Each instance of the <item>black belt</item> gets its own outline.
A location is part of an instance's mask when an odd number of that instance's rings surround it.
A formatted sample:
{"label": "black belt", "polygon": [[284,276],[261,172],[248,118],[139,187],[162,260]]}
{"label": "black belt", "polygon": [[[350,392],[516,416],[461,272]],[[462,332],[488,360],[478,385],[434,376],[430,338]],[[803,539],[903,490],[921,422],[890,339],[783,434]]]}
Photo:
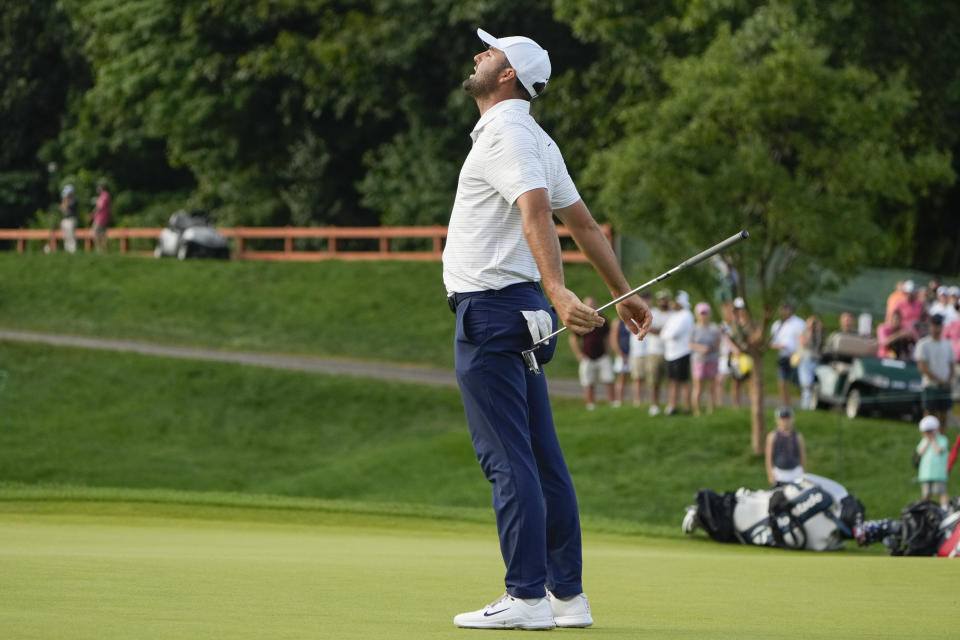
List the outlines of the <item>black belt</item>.
{"label": "black belt", "polygon": [[535,288],[538,293],[543,293],[539,283],[537,282],[522,282],[509,285],[501,289],[495,289],[461,293],[454,292],[447,295],[447,303],[451,312],[455,314],[458,306],[462,301],[472,297],[494,297],[512,292],[519,288]]}

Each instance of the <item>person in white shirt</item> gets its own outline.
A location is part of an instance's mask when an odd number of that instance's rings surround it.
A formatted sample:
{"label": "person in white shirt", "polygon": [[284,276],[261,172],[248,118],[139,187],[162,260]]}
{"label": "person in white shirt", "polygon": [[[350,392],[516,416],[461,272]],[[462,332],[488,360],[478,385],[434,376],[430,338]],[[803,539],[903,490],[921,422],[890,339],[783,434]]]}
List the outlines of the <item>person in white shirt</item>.
{"label": "person in white shirt", "polygon": [[690,363],[690,341],[694,326],[694,318],[690,308],[690,302],[688,293],[682,290],[677,292],[672,311],[668,317],[660,334],[664,347],[664,358],[666,362],[668,382],[668,397],[665,415],[673,415],[682,404],[684,412],[689,411],[690,401],[690,380],[691,376]]}
{"label": "person in white shirt", "polygon": [[771,330],[770,348],[778,350],[777,360],[778,386],[780,405],[788,408],[791,404],[787,383],[798,384],[798,379],[795,365],[791,363],[791,357],[797,350],[800,336],[806,329],[806,322],[794,313],[792,304],[788,302],[783,302],[780,310],[781,318],[773,323]]}
{"label": "person in white shirt", "polygon": [[[487,607],[453,617],[458,627],[542,629],[589,626],[593,621],[582,585],[581,533],[576,495],[555,430],[545,377],[528,370],[521,352],[532,346],[539,319],[528,325],[528,317],[557,319],[580,336],[603,324],[603,318],[566,287],[555,216],[570,230],[577,244],[616,298],[632,290],[606,237],[580,197],[556,145],[531,116],[529,101],[542,93],[552,72],[548,53],[534,41],[520,36],[497,38],[479,29],[477,34],[489,48],[474,56],[474,72],[463,83],[464,90],[475,100],[481,115],[471,134],[473,144],[460,173],[443,256],[443,277],[449,307],[456,313],[455,366],[470,434],[478,461],[491,487],[502,556],[506,567],[506,593]],[[642,340],[651,320],[646,304],[636,294],[617,304],[617,315]],[[556,339],[538,351],[538,359],[544,364],[556,345]]]}
{"label": "person in white shirt", "polygon": [[650,394],[650,401],[649,416],[655,416],[659,414],[660,392],[661,385],[667,374],[664,356],[664,346],[660,333],[670,313],[672,293],[665,289],[656,293],[656,306],[650,309],[652,318],[649,332],[643,342],[647,344],[645,357],[646,373],[646,380]]}
{"label": "person in white shirt", "polygon": [[942,285],[936,289],[937,299],[929,305],[928,313],[931,317],[938,314],[942,316],[944,321],[944,326],[948,325],[959,317],[958,311],[950,301],[950,288],[946,286]]}
{"label": "person in white shirt", "polygon": [[943,316],[936,314],[929,319],[929,334],[917,342],[914,353],[918,368],[922,375],[922,407],[926,415],[935,415],[942,425],[946,425],[948,413],[952,407],[952,384],[954,376],[955,356],[951,342],[943,337]]}

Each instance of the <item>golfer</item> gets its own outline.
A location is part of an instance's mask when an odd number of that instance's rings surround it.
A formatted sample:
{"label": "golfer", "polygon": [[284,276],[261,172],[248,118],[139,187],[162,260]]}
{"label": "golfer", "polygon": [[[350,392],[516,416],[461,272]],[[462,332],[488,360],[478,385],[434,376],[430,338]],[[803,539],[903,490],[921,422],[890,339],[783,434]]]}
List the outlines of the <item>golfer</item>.
{"label": "golfer", "polygon": [[[529,372],[520,353],[532,346],[532,332],[523,311],[550,315],[580,335],[603,323],[601,316],[565,287],[560,246],[553,216],[560,218],[616,298],[631,291],[607,240],[575,189],[557,145],[531,117],[529,101],[542,93],[552,70],[547,52],[531,39],[517,35],[498,39],[479,29],[478,36],[489,48],[474,57],[475,69],[462,86],[477,103],[481,116],[470,135],[474,142],[461,170],[443,257],[443,276],[449,304],[456,314],[455,362],[456,371],[474,449],[482,469],[491,485],[501,549],[506,568],[506,594],[488,606],[453,618],[459,627],[547,629],[557,626],[584,627],[594,622],[581,583],[582,561],[578,507],[574,488],[555,432],[545,378]],[[650,325],[649,309],[637,295],[616,305],[619,316],[641,340]],[[541,363],[548,359],[549,349],[539,350]]]}

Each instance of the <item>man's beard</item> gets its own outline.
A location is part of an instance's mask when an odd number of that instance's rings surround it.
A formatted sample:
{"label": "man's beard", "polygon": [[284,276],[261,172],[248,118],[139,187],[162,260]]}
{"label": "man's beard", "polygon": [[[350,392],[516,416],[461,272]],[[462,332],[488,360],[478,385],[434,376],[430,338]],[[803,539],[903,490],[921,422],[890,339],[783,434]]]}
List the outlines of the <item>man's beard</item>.
{"label": "man's beard", "polygon": [[497,74],[493,73],[489,73],[482,75],[476,73],[464,80],[461,87],[473,98],[481,98],[490,94],[497,88]]}

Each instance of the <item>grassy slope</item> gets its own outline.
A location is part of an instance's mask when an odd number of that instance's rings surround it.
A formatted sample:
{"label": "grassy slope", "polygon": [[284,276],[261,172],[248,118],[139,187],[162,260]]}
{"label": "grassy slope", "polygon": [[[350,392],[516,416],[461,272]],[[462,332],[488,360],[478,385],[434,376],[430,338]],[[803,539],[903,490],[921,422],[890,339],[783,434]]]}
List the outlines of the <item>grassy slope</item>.
{"label": "grassy slope", "polygon": [[[5,328],[217,348],[409,363],[452,368],[453,321],[445,303],[439,262],[345,262],[295,263],[178,261],[95,254],[53,255],[0,252],[0,327]],[[610,299],[608,291],[594,271],[585,265],[566,265],[567,286],[582,296],[592,295],[602,302]],[[551,369],[555,377],[576,378],[577,366],[564,334]],[[776,394],[775,353],[769,352],[765,374],[768,394]],[[635,284],[650,278],[651,273],[635,274]],[[680,280],[664,284],[679,287]]]}
{"label": "grassy slope", "polygon": [[[409,362],[452,368],[452,317],[446,305],[439,263],[372,262],[346,263],[335,261],[302,264],[158,260],[89,254],[21,255],[0,252],[0,327],[233,349]],[[568,284],[576,290],[606,297],[600,280],[590,269],[576,265],[568,267]],[[576,372],[568,348],[561,355],[564,370]]]}
{"label": "grassy slope", "polygon": [[[0,342],[0,367],[9,373],[3,393],[4,428],[0,429],[0,480],[7,482],[286,495],[358,502],[395,503],[474,508],[489,518],[489,490],[472,456],[458,391],[230,365]],[[706,418],[651,419],[634,408],[584,410],[579,401],[558,399],[554,402],[558,429],[578,491],[586,521],[597,528],[675,534],[682,510],[700,486],[719,491],[764,485],[762,461],[748,452],[748,417],[745,411],[722,410]],[[866,503],[869,517],[893,515],[919,492],[912,482],[908,454],[917,439],[915,429],[902,424],[868,420],[849,421],[834,413],[801,414],[799,425],[807,438],[811,470],[841,481]]]}

